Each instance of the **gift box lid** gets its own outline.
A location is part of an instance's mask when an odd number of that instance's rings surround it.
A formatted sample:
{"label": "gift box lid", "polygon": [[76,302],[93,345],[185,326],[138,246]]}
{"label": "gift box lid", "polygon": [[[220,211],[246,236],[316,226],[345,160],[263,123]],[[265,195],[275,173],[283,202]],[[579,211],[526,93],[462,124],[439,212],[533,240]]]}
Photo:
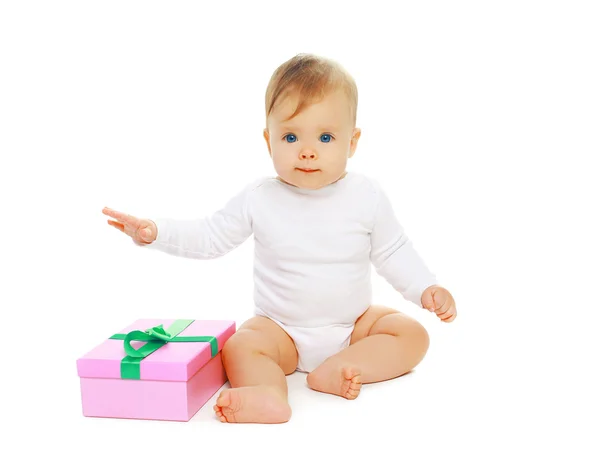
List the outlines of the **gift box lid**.
{"label": "gift box lid", "polygon": [[[187,381],[219,352],[221,351],[224,344],[235,332],[235,322],[226,320],[202,320],[184,321],[172,319],[140,319],[115,334],[77,360],[78,377],[95,378],[133,379],[164,381]],[[134,331],[146,332],[151,329],[158,330],[157,334],[162,335],[160,325],[169,336],[169,330],[185,328],[174,336],[179,340],[202,338],[212,338],[208,341],[192,342],[174,341],[166,343],[156,339],[151,343],[162,347],[142,358],[128,356],[125,349],[125,336]],[[128,366],[133,366],[137,376],[125,376],[122,361],[129,361]],[[132,340],[131,348],[137,350],[150,343]]]}

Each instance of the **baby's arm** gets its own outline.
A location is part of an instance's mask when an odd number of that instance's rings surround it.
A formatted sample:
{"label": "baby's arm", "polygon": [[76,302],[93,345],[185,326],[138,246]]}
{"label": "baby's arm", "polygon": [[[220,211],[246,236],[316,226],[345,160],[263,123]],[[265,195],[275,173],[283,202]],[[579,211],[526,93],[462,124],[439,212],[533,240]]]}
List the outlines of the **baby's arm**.
{"label": "baby's arm", "polygon": [[156,225],[158,232],[156,240],[145,246],[147,247],[178,256],[200,259],[213,259],[224,255],[240,245],[252,234],[252,227],[249,206],[249,201],[252,193],[256,186],[251,184],[227,202],[224,207],[212,215],[192,220],[178,220],[170,218],[153,218],[152,220]]}
{"label": "baby's arm", "polygon": [[423,308],[421,301],[422,294],[428,287],[437,284],[436,277],[428,268],[413,246],[396,217],[388,197],[380,187],[376,185],[376,209],[374,223],[371,235],[371,260],[377,272],[408,300]]}

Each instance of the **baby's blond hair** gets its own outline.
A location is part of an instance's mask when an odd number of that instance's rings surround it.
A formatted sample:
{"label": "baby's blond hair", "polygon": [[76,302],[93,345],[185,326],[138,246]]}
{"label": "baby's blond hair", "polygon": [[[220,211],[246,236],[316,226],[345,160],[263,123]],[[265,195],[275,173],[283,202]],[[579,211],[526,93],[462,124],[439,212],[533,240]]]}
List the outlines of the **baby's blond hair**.
{"label": "baby's blond hair", "polygon": [[291,95],[299,95],[299,103],[294,112],[286,121],[291,119],[301,112],[308,105],[319,102],[325,96],[340,89],[344,91],[348,99],[351,118],[355,127],[358,99],[358,93],[355,81],[351,75],[338,63],[330,59],[311,54],[302,53],[293,57],[279,66],[274,72],[267,87],[265,101],[266,115],[267,119],[280,97],[286,98]]}

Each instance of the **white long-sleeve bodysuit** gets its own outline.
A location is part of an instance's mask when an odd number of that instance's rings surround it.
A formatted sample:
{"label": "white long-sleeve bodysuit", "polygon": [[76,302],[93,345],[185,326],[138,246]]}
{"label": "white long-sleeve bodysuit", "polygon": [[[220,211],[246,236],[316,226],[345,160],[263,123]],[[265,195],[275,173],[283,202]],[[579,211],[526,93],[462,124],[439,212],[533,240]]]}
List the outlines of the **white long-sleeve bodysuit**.
{"label": "white long-sleeve bodysuit", "polygon": [[210,259],[224,255],[254,235],[255,247],[254,270],[254,291],[255,313],[270,318],[287,332],[295,342],[299,357],[298,370],[310,372],[328,357],[348,346],[355,322],[371,304],[371,266],[408,300],[421,307],[421,294],[429,286],[436,284],[435,278],[413,247],[396,218],[387,196],[375,181],[361,174],[349,172],[343,179],[320,189],[311,190],[294,187],[273,177],[262,178],[247,186],[215,214],[200,219],[187,221],[159,218],[153,219],[158,229],[157,239],[146,247],[189,258]]}

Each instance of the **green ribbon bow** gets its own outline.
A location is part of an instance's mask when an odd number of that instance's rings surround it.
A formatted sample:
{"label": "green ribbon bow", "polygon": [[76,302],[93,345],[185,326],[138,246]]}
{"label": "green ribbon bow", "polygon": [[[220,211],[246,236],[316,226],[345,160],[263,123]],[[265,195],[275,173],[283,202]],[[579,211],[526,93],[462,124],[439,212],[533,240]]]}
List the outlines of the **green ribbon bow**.
{"label": "green ribbon bow", "polygon": [[[110,337],[110,339],[124,340],[124,349],[127,355],[121,361],[121,379],[140,379],[140,362],[146,357],[170,342],[209,342],[211,346],[211,357],[214,358],[218,352],[218,342],[215,336],[185,336],[181,337],[177,336],[189,326],[195,320],[176,320],[165,331],[162,324],[143,331],[139,330],[132,331],[126,334],[116,334]],[[148,342],[137,350],[132,347],[131,341],[142,341]]]}

